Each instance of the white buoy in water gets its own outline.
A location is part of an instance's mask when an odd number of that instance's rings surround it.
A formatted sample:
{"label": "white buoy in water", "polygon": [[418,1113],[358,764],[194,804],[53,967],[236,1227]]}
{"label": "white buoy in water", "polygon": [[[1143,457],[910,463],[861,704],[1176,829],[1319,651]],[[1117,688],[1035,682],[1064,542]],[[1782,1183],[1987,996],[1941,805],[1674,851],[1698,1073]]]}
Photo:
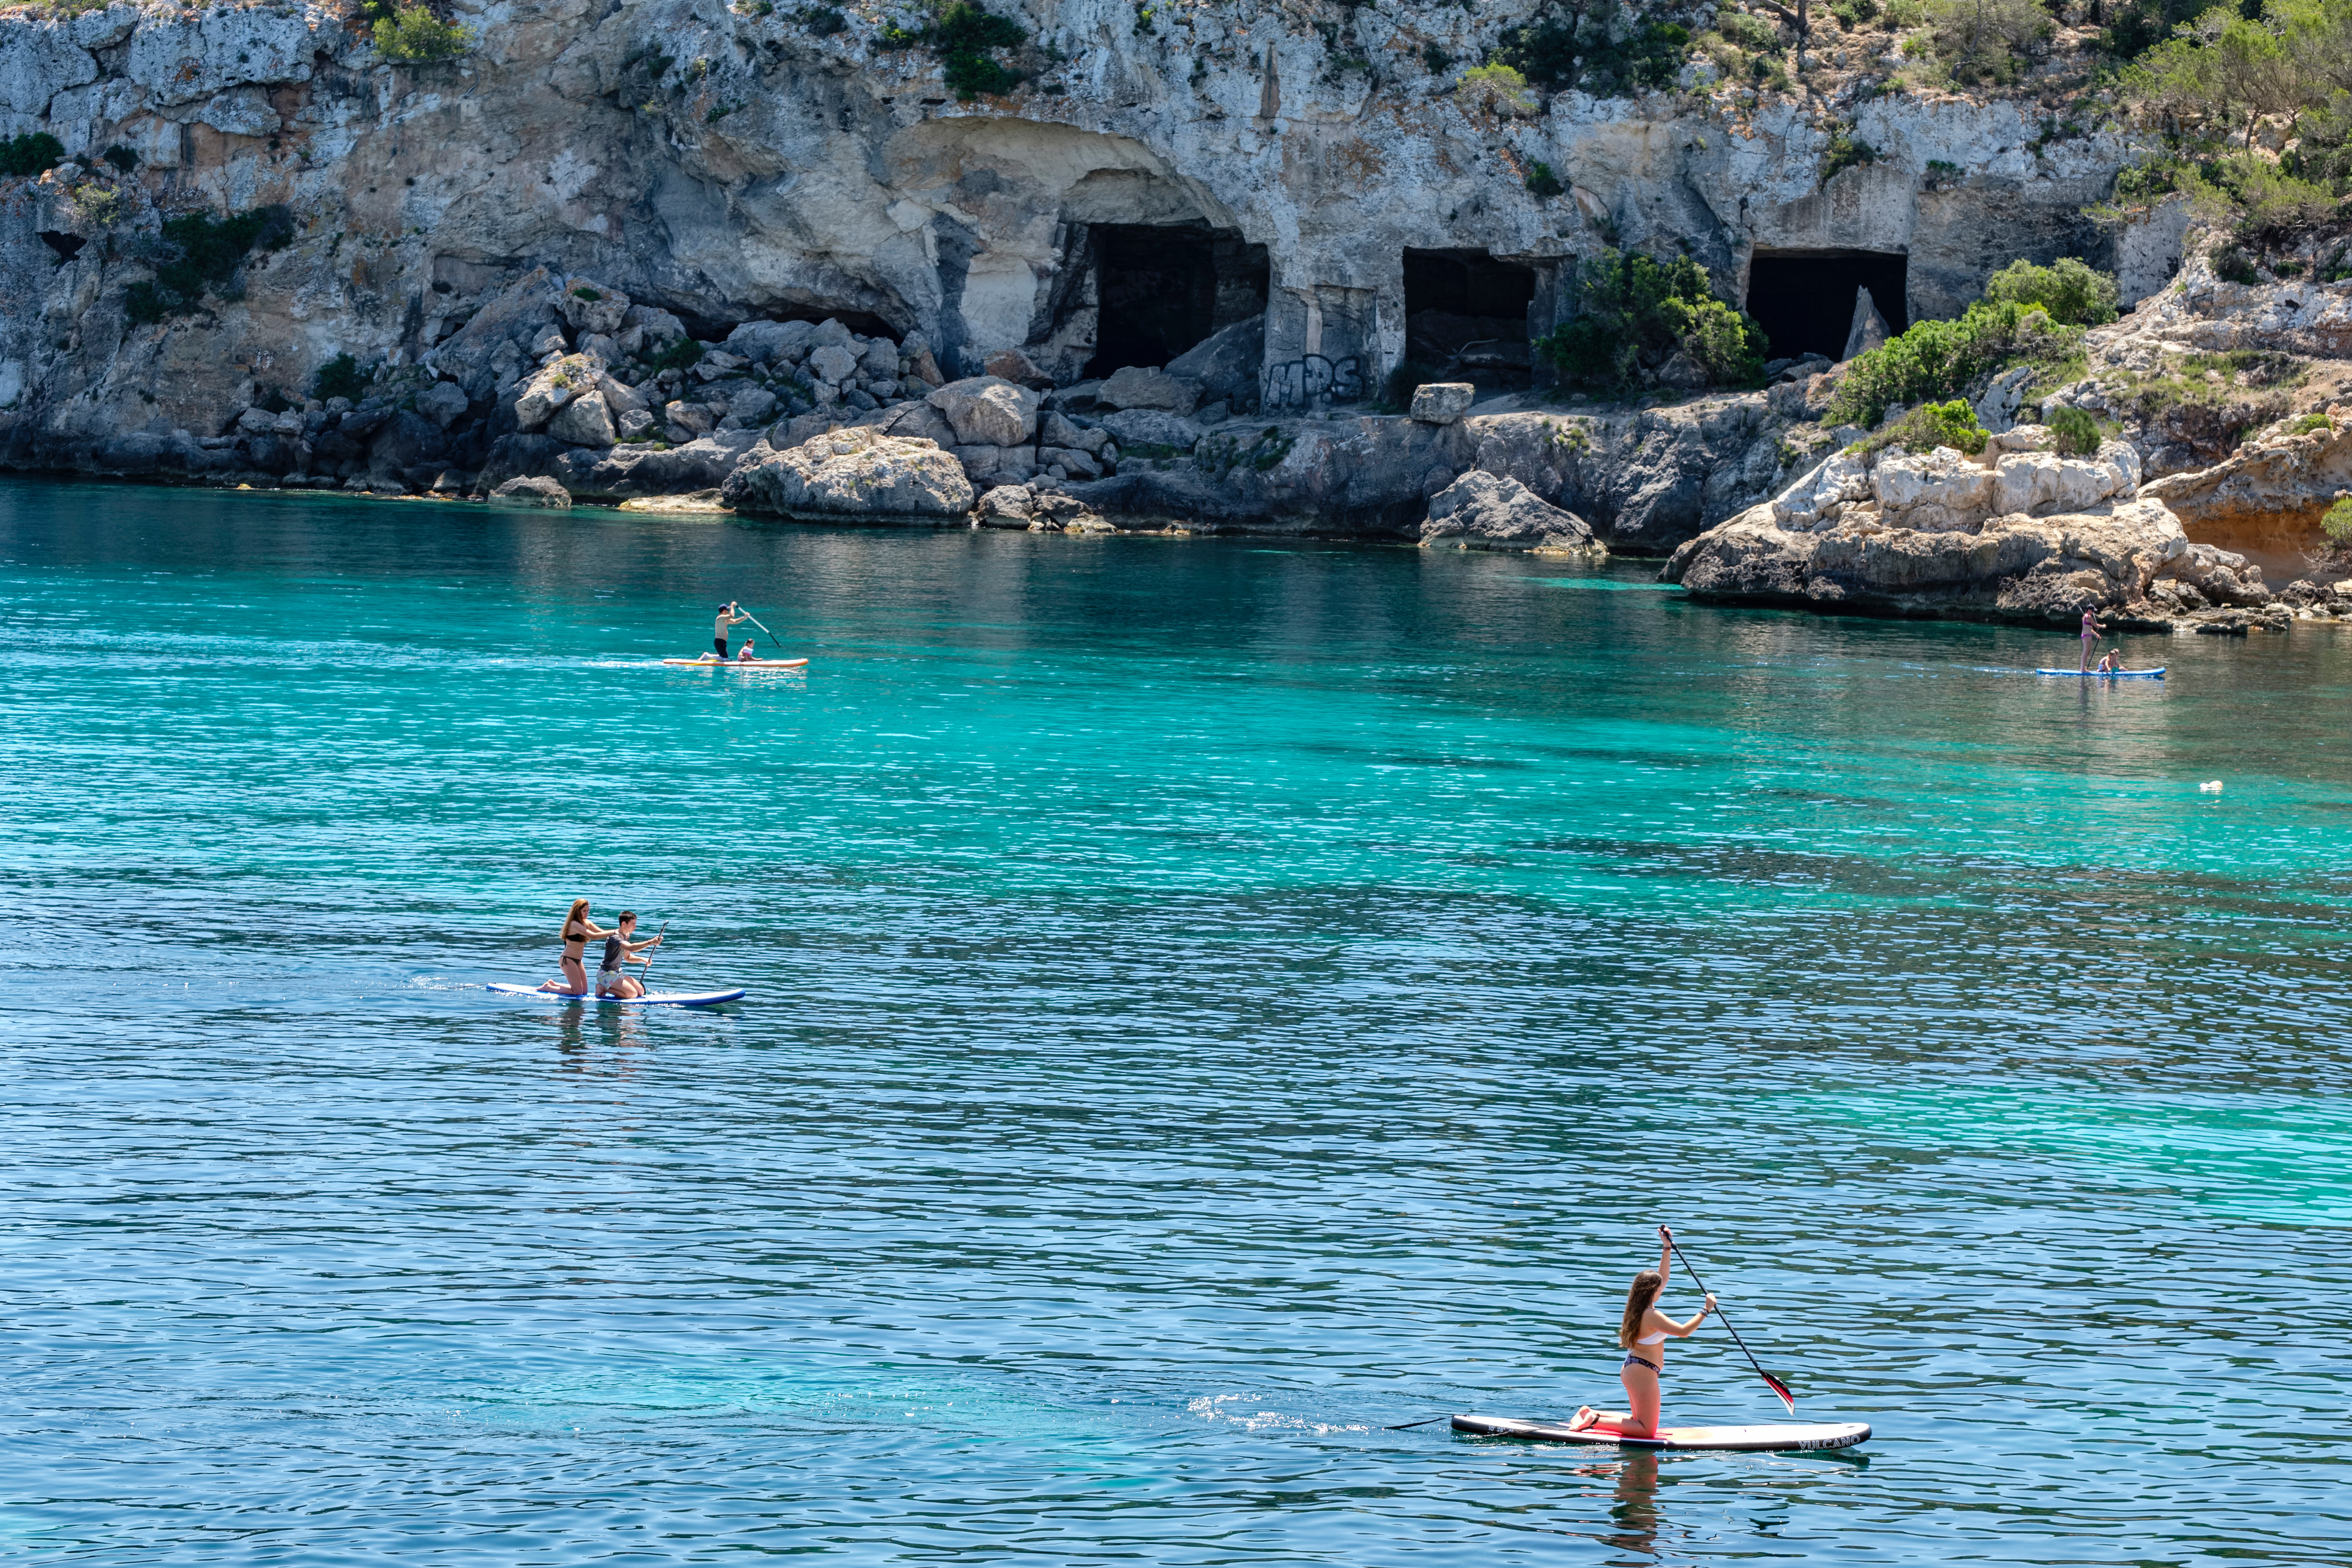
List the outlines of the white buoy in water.
{"label": "white buoy in water", "polygon": [[2198,786],[2200,793],[2208,793],[2218,794],[2223,791],[2223,782],[2217,780],[2202,783]]}

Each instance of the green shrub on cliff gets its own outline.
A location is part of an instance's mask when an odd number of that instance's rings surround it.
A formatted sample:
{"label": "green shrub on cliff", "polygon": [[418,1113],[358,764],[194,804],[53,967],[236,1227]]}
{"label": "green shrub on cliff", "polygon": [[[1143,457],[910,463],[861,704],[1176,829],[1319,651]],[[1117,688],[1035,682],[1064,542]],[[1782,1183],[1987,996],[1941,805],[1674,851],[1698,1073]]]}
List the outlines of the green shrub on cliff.
{"label": "green shrub on cliff", "polygon": [[1504,33],[1494,60],[1520,71],[1532,82],[1558,89],[1578,89],[1600,98],[1671,85],[1690,48],[1691,34],[1679,24],[1653,22],[1636,24],[1624,16],[1615,0],[1542,0],[1528,21]]}
{"label": "green shrub on cliff", "polygon": [[2063,456],[2094,456],[2101,443],[2101,434],[2095,419],[2086,411],[2072,407],[2062,406],[2048,410],[2044,422],[2053,434],[2056,448]]}
{"label": "green shrub on cliff", "polygon": [[1990,374],[2026,363],[2053,372],[2076,355],[2084,324],[2113,319],[2114,282],[2071,258],[2047,268],[2018,262],[1994,275],[1999,296],[1976,301],[1957,320],[1918,321],[1881,347],[1857,356],[1848,367],[1833,396],[1829,418],[1872,428],[1890,406],[1943,401],[1962,396]]}
{"label": "green shrub on cliff", "polygon": [[885,24],[875,40],[885,50],[925,47],[943,64],[946,85],[961,100],[1009,92],[1024,79],[1024,74],[996,58],[997,51],[1019,48],[1028,38],[1019,23],[992,14],[969,0],[956,0],[940,6],[933,0],[934,13],[929,24],[912,29],[894,22]]}
{"label": "green shrub on cliff", "polygon": [[278,250],[292,243],[296,229],[290,212],[282,205],[270,205],[217,220],[202,212],[165,220],[160,239],[149,246],[146,258],[155,268],[152,281],[132,284],[126,291],[126,313],[132,321],[151,322],[195,310],[206,290],[228,290],[238,268],[254,249]]}
{"label": "green shrub on cliff", "polygon": [[35,132],[0,140],[0,175],[27,177],[43,174],[63,159],[64,150],[58,139],[45,132]]}
{"label": "green shrub on cliff", "polygon": [[2321,525],[2324,535],[2337,551],[2352,550],[2352,497],[2336,500],[2324,515]]}
{"label": "green shrub on cliff", "polygon": [[1754,320],[1712,295],[1706,270],[1685,257],[1662,264],[1637,253],[1605,250],[1578,268],[1580,314],[1534,345],[1572,384],[1616,391],[1631,389],[1680,352],[1714,384],[1747,384],[1760,377],[1766,338]]}
{"label": "green shrub on cliff", "polygon": [[2114,276],[2097,271],[2077,258],[2063,258],[2046,268],[2021,259],[1994,273],[1987,282],[1984,299],[1996,303],[2007,301],[2042,309],[2055,323],[2064,326],[2087,327],[2113,322],[2118,315],[2119,287]]}
{"label": "green shrub on cliff", "polygon": [[343,351],[320,367],[313,378],[312,395],[322,401],[341,396],[355,404],[364,396],[371,376],[361,368],[353,355]]}
{"label": "green shrub on cliff", "polygon": [[397,10],[386,0],[369,5],[368,14],[373,16],[372,37],[377,50],[385,59],[411,63],[448,59],[470,51],[478,41],[469,28],[442,20],[422,3]]}

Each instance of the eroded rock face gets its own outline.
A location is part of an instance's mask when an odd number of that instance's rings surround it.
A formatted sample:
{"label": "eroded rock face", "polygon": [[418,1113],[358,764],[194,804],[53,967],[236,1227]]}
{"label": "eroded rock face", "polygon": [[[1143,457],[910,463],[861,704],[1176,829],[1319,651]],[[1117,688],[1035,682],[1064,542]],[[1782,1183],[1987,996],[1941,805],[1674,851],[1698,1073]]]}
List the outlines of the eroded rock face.
{"label": "eroded rock face", "polygon": [[[2160,500],[2134,497],[2137,461],[2121,443],[2108,443],[2091,459],[2072,459],[2039,452],[2004,452],[1997,442],[1979,460],[1941,447],[1928,454],[1843,452],[1822,462],[1778,496],[1681,545],[1662,574],[1703,597],[1837,610],[2062,623],[2090,608],[2118,611],[2135,624],[2162,624],[2168,606],[2149,602],[2158,579],[2178,575],[2190,549],[2179,521]],[[2032,508],[2068,509],[2031,516]]]}
{"label": "eroded rock face", "polygon": [[730,477],[720,491],[727,503],[741,510],[879,521],[945,521],[961,520],[971,508],[975,491],[959,462],[929,440],[880,435],[869,428],[849,428],[814,438],[800,446],[746,464]]}
{"label": "eroded rock face", "polygon": [[1423,546],[1524,550],[1604,557],[1607,552],[1582,519],[1541,500],[1516,479],[1473,470],[1431,498],[1421,534]]}
{"label": "eroded rock face", "polygon": [[[342,352],[366,369],[435,364],[488,411],[550,352],[585,353],[611,368],[695,332],[765,369],[817,353],[845,411],[977,372],[1000,353],[1067,386],[1106,340],[1098,237],[1152,226],[1216,251],[1212,336],[1168,368],[1209,404],[1272,419],[1330,411],[1376,393],[1412,336],[1402,277],[1408,247],[1477,249],[1528,268],[1559,310],[1559,269],[1604,245],[1688,249],[1724,279],[1754,247],[1906,252],[1916,314],[1952,314],[1979,289],[1988,258],[2083,253],[2090,232],[2077,210],[2122,158],[2108,132],[2043,142],[2033,106],[1885,94],[1853,108],[1851,133],[1880,152],[1827,200],[1816,175],[1832,124],[1811,106],[1769,100],[1731,116],[1668,93],[1607,100],[1565,92],[1509,129],[1514,158],[1461,157],[1496,129],[1432,61],[1483,58],[1535,14],[1533,0],[1398,13],[1247,4],[1137,22],[1127,0],[1087,0],[1019,16],[1042,64],[1020,90],[967,104],[941,100],[929,52],[876,48],[872,20],[824,36],[755,7],[625,0],[608,9],[466,7],[482,46],[456,65],[388,67],[341,5],[16,11],[0,20],[0,133],[48,132],[82,158],[121,144],[142,159],[116,238],[62,258],[39,239],[79,173],[1,192],[28,221],[0,234],[0,462],[88,466],[216,437],[264,379],[293,397]],[[199,311],[139,323],[122,309],[168,193],[173,211],[244,212],[284,203],[297,232]],[[1643,455],[1628,480],[1590,483],[1576,510],[1656,548],[1717,510],[1705,464]],[[1573,200],[1543,203],[1513,170],[1533,157],[1578,173]],[[509,431],[478,416],[452,421],[453,438],[483,446]],[[643,393],[647,409],[698,402],[675,383]],[[1923,195],[1921,176],[1940,162],[1970,177]],[[1340,58],[1381,59],[1378,79],[1335,66]],[[833,333],[772,319],[836,317]]]}

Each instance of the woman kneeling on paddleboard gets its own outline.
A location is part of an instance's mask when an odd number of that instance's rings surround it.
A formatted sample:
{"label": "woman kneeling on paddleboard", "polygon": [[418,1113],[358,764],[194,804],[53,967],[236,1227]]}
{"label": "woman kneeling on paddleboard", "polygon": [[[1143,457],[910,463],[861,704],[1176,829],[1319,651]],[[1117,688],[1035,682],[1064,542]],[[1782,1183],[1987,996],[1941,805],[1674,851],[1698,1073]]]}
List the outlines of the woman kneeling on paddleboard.
{"label": "woman kneeling on paddleboard", "polygon": [[561,980],[543,983],[540,990],[572,995],[587,995],[590,984],[584,968],[584,946],[591,938],[605,938],[614,934],[594,925],[588,916],[591,900],[583,898],[573,900],[562,929]]}
{"label": "woman kneeling on paddleboard", "polygon": [[1572,1429],[1594,1429],[1638,1438],[1654,1438],[1658,1434],[1662,1398],[1661,1379],[1665,1339],[1689,1336],[1716,1306],[1715,1295],[1706,1293],[1701,1310],[1686,1322],[1677,1323],[1654,1305],[1670,1275],[1672,1239],[1670,1228],[1661,1225],[1662,1253],[1657,1268],[1638,1273],[1630,1288],[1619,1332],[1620,1344],[1625,1352],[1620,1373],[1632,1407],[1629,1413],[1612,1413],[1582,1406],[1570,1425]]}

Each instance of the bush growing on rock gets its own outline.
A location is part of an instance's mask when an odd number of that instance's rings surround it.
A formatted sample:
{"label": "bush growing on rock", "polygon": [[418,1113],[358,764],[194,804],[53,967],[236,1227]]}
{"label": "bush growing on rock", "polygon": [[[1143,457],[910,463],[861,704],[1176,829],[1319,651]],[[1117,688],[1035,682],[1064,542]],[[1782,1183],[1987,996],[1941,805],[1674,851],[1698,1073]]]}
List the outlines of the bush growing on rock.
{"label": "bush growing on rock", "polygon": [[1910,452],[1925,454],[1945,446],[1972,456],[1983,450],[1989,437],[1979,423],[1972,406],[1963,399],[1954,399],[1944,403],[1925,405],[1907,415],[1893,427],[1894,442]]}
{"label": "bush growing on rock", "polygon": [[253,249],[279,250],[291,244],[296,231],[291,214],[283,205],[270,205],[217,220],[205,214],[190,214],[166,220],[148,257],[154,268],[153,281],[132,284],[126,291],[126,315],[135,322],[152,322],[196,310],[207,288],[218,293],[229,288],[237,269]]}
{"label": "bush growing on rock", "polygon": [[2024,53],[2030,46],[2047,40],[2056,29],[2053,19],[2036,0],[1927,0],[1927,22],[1936,60],[1944,74],[1959,82],[2012,82],[2022,71]]}
{"label": "bush growing on rock", "polygon": [[372,37],[378,53],[387,59],[409,64],[452,58],[470,51],[478,40],[466,26],[441,20],[423,3],[396,10],[391,0],[371,0],[363,14],[372,20]]}
{"label": "bush growing on rock", "polygon": [[312,395],[322,401],[341,396],[355,404],[364,396],[370,379],[369,374],[362,370],[353,355],[347,352],[339,353],[320,366],[313,376]]}
{"label": "bush growing on rock", "polygon": [[1739,384],[1755,381],[1761,374],[1766,338],[1754,320],[1711,294],[1706,271],[1686,257],[1662,264],[1640,254],[1605,250],[1578,269],[1581,313],[1535,345],[1571,383],[1612,390],[1629,390],[1680,353],[1713,384]]}
{"label": "bush growing on rock", "polygon": [[44,173],[63,159],[65,150],[58,138],[46,132],[35,132],[0,140],[0,176],[31,177]]}
{"label": "bush growing on rock", "polygon": [[2322,531],[2333,550],[2338,552],[2352,550],[2352,496],[2336,500],[2323,516],[2321,526]]}
{"label": "bush growing on rock", "polygon": [[1676,23],[1636,22],[1624,16],[1615,0],[1542,0],[1530,20],[1504,33],[1495,59],[1523,73],[1529,81],[1561,90],[1578,89],[1601,98],[1669,86],[1688,51],[1692,35]]}
{"label": "bush growing on rock", "polygon": [[2086,456],[2095,454],[2101,442],[2101,435],[2095,419],[2085,410],[2063,406],[2047,410],[2044,422],[2055,438],[2056,449],[2063,456]]}
{"label": "bush growing on rock", "polygon": [[2053,373],[2076,353],[2084,329],[2053,321],[2046,309],[2012,299],[1978,300],[1958,320],[1919,321],[1882,346],[1856,356],[1848,367],[1832,398],[1829,417],[1839,422],[1874,426],[1889,406],[1943,401],[1964,395],[1983,378],[2021,363]]}
{"label": "bush growing on rock", "polygon": [[2115,277],[2096,271],[2078,258],[2064,258],[2046,268],[2021,259],[1994,273],[1987,283],[1984,298],[1996,303],[2010,302],[2042,309],[2052,321],[2063,326],[2084,327],[2114,322],[2118,313],[2119,288]]}
{"label": "bush growing on rock", "polygon": [[946,84],[960,100],[970,102],[979,96],[1008,93],[1024,79],[1022,73],[996,59],[996,51],[1019,48],[1028,37],[1017,22],[992,14],[969,0],[955,0],[939,8],[929,24],[915,29],[887,23],[875,40],[884,50],[927,47],[943,65]]}
{"label": "bush growing on rock", "polygon": [[1491,64],[1466,69],[1457,80],[1454,89],[1456,100],[1469,109],[1489,112],[1504,118],[1536,113],[1538,106],[1523,73],[1507,65]]}

